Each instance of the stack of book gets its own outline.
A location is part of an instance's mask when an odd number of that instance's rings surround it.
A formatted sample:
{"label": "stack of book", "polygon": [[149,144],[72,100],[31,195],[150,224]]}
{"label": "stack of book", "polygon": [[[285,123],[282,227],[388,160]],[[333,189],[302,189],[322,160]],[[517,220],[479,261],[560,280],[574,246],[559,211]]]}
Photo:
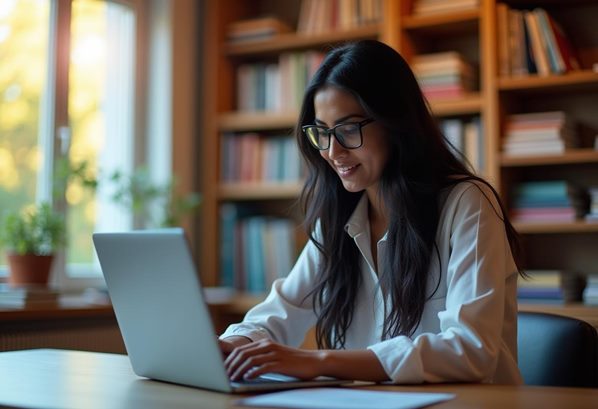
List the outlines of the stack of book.
{"label": "stack of book", "polygon": [[2,284],[0,287],[0,308],[46,308],[55,307],[58,305],[59,297],[59,292],[44,286],[13,286]]}
{"label": "stack of book", "polygon": [[590,274],[587,278],[587,284],[583,293],[583,303],[590,305],[598,305],[598,274]]}
{"label": "stack of book", "polygon": [[518,282],[517,297],[520,302],[562,303],[564,301],[563,292],[561,285],[561,271],[555,270],[527,270],[528,278],[520,278]]}
{"label": "stack of book", "polygon": [[586,220],[592,222],[598,222],[598,186],[594,187],[589,187],[588,191],[590,198],[590,202],[589,211],[585,217]]}
{"label": "stack of book", "polygon": [[262,17],[259,18],[244,20],[232,23],[227,26],[226,31],[227,41],[230,43],[243,43],[268,40],[272,39],[278,35],[292,31],[287,24],[275,17]]}
{"label": "stack of book", "polygon": [[459,98],[464,96],[469,92],[475,89],[475,73],[472,65],[467,62],[459,53],[452,51],[439,53],[419,55],[414,57],[412,67],[422,90],[425,96],[430,99],[434,99]]}
{"label": "stack of book", "polygon": [[542,8],[536,8],[532,10],[523,10],[511,9],[506,4],[498,3],[497,8],[498,64],[499,74],[504,76],[533,74],[546,75],[562,73],[580,68],[579,62],[565,32],[555,19]]}
{"label": "stack of book", "polygon": [[277,63],[267,63],[241,64],[237,70],[237,107],[239,111],[249,112],[258,111],[296,111],[300,105],[307,84],[321,63],[324,57],[324,53],[313,51],[306,52],[284,53],[280,55]]}
{"label": "stack of book", "polygon": [[302,0],[299,15],[297,30],[298,33],[311,35],[355,28],[363,25],[376,23],[381,20],[383,4],[382,0]]}
{"label": "stack of book", "polygon": [[251,210],[235,204],[227,203],[220,207],[221,256],[220,260],[222,285],[253,293],[262,293],[268,290],[275,279],[286,276],[290,271],[295,259],[295,225],[290,219],[251,215]]}
{"label": "stack of book", "polygon": [[505,137],[503,143],[503,150],[504,154],[509,156],[555,154],[560,154],[564,153],[566,149],[578,147],[578,140],[574,125],[566,113],[562,111],[551,111],[547,112],[531,113],[511,115],[507,118],[505,129]]}
{"label": "stack of book", "polygon": [[264,136],[257,133],[245,133],[239,134],[231,133],[222,135],[221,142],[221,180],[228,183],[247,182],[270,183],[293,183],[298,182],[302,179],[304,172],[297,145],[293,137],[287,136]]}
{"label": "stack of book", "polygon": [[415,0],[413,7],[413,15],[424,15],[440,13],[447,13],[474,10],[479,7],[479,0]]}
{"label": "stack of book", "polygon": [[553,181],[547,181],[527,182],[516,185],[512,192],[513,198],[511,216],[513,222],[571,222],[585,214],[585,202],[583,199],[582,191],[578,188],[563,180],[555,180]]}
{"label": "stack of book", "polygon": [[481,122],[479,117],[475,117],[470,120],[466,120],[461,118],[452,118],[441,120],[440,125],[444,135],[459,158],[465,157],[476,173],[483,173],[485,163],[484,159],[485,157],[484,152],[485,146],[484,142]]}

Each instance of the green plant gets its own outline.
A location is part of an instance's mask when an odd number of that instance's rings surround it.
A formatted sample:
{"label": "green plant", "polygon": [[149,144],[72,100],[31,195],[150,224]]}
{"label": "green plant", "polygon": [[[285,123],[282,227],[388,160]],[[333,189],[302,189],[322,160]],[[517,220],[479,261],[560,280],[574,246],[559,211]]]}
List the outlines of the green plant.
{"label": "green plant", "polygon": [[[175,195],[176,180],[172,180],[162,185],[157,184],[153,182],[147,169],[141,166],[129,177],[118,171],[114,172],[109,179],[114,185],[115,189],[111,199],[116,203],[132,210],[133,214],[142,220],[146,226],[155,227],[170,227],[179,225],[181,217],[185,214],[197,208],[201,202],[201,196],[197,193],[190,193],[184,196]],[[152,221],[153,209],[159,209],[160,217],[159,221]]]}
{"label": "green plant", "polygon": [[117,170],[108,175],[93,171],[88,161],[73,163],[65,158],[57,162],[55,178],[55,198],[63,197],[68,183],[77,183],[83,187],[94,191],[100,187],[105,188],[111,192],[110,197],[113,202],[129,210],[143,227],[171,227],[180,225],[181,218],[185,215],[199,207],[201,203],[201,194],[194,192],[183,195],[176,194],[176,180],[172,179],[164,184],[158,184],[152,180],[150,173],[146,167],[138,167],[130,174]]}
{"label": "green plant", "polygon": [[62,216],[54,211],[48,203],[42,203],[32,208],[21,212],[10,212],[4,218],[0,227],[0,244],[11,252],[21,255],[27,254],[46,255],[52,254],[65,244],[65,225]]}

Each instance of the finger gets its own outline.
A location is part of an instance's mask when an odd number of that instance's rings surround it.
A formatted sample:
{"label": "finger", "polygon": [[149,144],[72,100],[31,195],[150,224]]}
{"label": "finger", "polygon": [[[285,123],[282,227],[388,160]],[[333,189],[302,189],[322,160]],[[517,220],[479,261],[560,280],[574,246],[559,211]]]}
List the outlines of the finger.
{"label": "finger", "polygon": [[274,348],[276,348],[276,344],[269,341],[260,341],[254,343],[241,346],[234,349],[228,356],[225,360],[225,367],[229,375],[230,376],[239,365],[247,359],[252,356],[260,354],[266,353]]}
{"label": "finger", "polygon": [[225,361],[225,366],[226,366],[235,359],[238,354],[242,351],[253,348],[254,347],[260,343],[260,341],[256,342],[241,345],[237,346],[233,344],[230,346],[232,347],[226,360]]}
{"label": "finger", "polygon": [[274,362],[268,362],[256,367],[249,369],[243,376],[244,379],[253,379],[258,377],[263,374],[268,373],[274,372],[281,373],[278,369],[280,365],[279,360]]}
{"label": "finger", "polygon": [[242,350],[236,348],[233,352],[225,361],[225,367],[229,376],[232,379],[242,365],[243,366],[249,360],[257,356],[269,353],[269,348],[267,347],[255,345],[250,348],[245,348]]}
{"label": "finger", "polygon": [[265,364],[274,362],[278,361],[276,352],[267,352],[267,353],[256,355],[249,357],[241,362],[232,373],[230,377],[231,379],[236,380],[243,378],[247,373],[253,369],[261,366]]}

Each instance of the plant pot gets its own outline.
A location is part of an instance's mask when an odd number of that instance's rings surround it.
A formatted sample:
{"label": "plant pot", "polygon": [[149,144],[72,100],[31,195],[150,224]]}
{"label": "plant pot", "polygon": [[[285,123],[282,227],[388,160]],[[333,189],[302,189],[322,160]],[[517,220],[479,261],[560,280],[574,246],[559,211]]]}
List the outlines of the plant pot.
{"label": "plant pot", "polygon": [[10,272],[8,278],[8,283],[13,286],[32,285],[42,285],[46,286],[48,284],[50,272],[54,256],[52,255],[44,255],[26,254],[24,255],[12,254],[7,255]]}

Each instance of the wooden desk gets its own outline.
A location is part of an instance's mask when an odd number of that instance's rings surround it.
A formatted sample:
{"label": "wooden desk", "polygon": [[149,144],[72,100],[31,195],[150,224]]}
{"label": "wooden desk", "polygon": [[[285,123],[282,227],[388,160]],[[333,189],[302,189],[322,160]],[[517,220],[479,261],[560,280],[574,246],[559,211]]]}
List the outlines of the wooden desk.
{"label": "wooden desk", "polygon": [[[238,407],[233,403],[241,395],[230,395],[144,379],[134,376],[127,357],[122,355],[91,352],[42,349],[34,350],[0,352],[0,405],[43,408],[145,408],[190,408],[221,409]],[[447,384],[443,385],[397,386],[375,386],[366,388],[379,390],[430,392],[449,392],[457,394],[456,399],[435,405],[437,409],[463,408],[516,409],[520,408],[547,409],[559,408],[596,409],[598,402],[598,389],[500,386],[467,384]]]}

